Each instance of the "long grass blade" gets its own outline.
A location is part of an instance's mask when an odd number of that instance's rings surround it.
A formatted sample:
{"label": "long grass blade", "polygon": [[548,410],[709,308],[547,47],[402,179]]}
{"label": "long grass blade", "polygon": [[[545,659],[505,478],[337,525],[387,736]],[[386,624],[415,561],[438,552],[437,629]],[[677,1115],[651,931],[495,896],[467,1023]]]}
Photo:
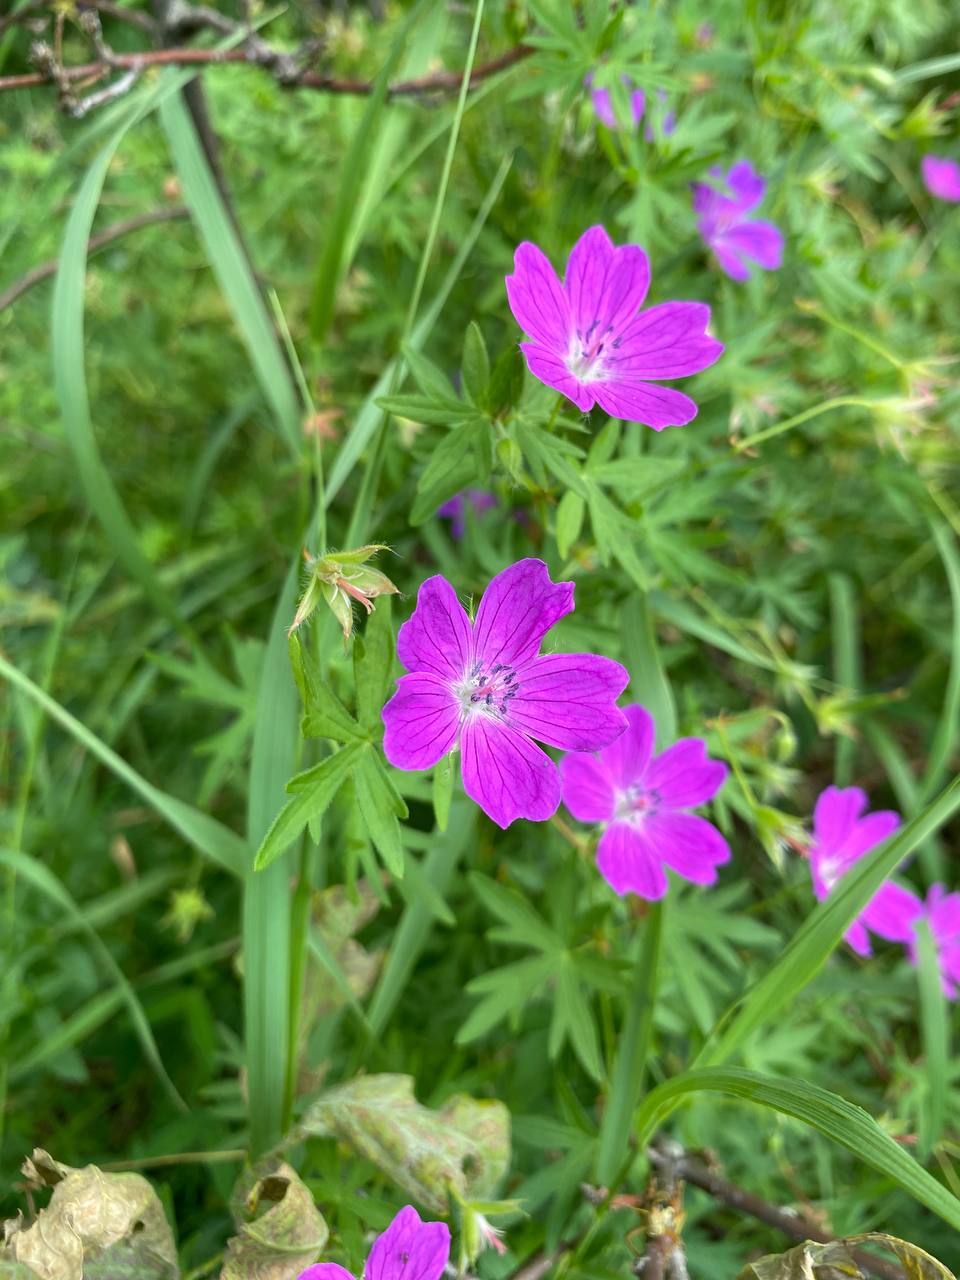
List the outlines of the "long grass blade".
{"label": "long grass blade", "polygon": [[[855,693],[860,690],[862,679],[860,657],[860,628],[856,597],[852,580],[844,574],[834,572],[829,579],[829,589],[833,646],[833,673],[836,684],[846,693]],[[853,777],[856,748],[854,740],[845,734],[841,734],[836,738],[834,780],[838,787],[848,787]]]}
{"label": "long grass blade", "polygon": [[85,919],[82,911],[56,876],[47,867],[25,854],[0,848],[0,864],[16,871],[18,877],[56,904],[86,935],[126,1006],[145,1056],[164,1088],[178,1109],[187,1111],[186,1105],[176,1089],[164,1066],[148,1020],[132,987],[97,932]]}
{"label": "long grass blade", "polygon": [[863,1109],[834,1094],[799,1079],[784,1080],[737,1068],[692,1070],[658,1086],[644,1098],[637,1121],[638,1144],[644,1150],[657,1127],[687,1095],[703,1092],[718,1092],[769,1108],[799,1120],[847,1149],[859,1159],[907,1191],[914,1199],[960,1230],[960,1202],[898,1145]]}
{"label": "long grass blade", "polygon": [[923,1044],[926,1085],[919,1136],[919,1154],[922,1159],[927,1157],[940,1137],[946,1118],[949,1056],[949,1022],[946,999],[941,986],[941,976],[935,943],[928,922],[923,919],[916,928],[919,957],[918,974],[920,1005],[920,1020]]}
{"label": "long grass blade", "polygon": [[96,735],[0,654],[0,675],[23,692],[142,798],[195,848],[223,868],[237,875],[243,875],[249,863],[247,846],[243,839],[212,817],[153,786]]}
{"label": "long grass blade", "polygon": [[950,668],[937,725],[930,746],[927,767],[920,789],[920,803],[926,802],[943,782],[948,773],[951,759],[960,739],[960,559],[953,534],[947,526],[938,521],[931,523],[931,530],[946,572],[952,609]]}
{"label": "long grass blade", "polygon": [[814,909],[785,950],[779,961],[761,977],[740,1003],[723,1016],[693,1065],[712,1066],[727,1061],[753,1032],[773,1019],[817,974],[855,917],[861,912],[884,881],[915,848],[943,826],[960,807],[960,775],[939,796],[908,823],[894,837],[863,858],[842,879],[833,892]]}

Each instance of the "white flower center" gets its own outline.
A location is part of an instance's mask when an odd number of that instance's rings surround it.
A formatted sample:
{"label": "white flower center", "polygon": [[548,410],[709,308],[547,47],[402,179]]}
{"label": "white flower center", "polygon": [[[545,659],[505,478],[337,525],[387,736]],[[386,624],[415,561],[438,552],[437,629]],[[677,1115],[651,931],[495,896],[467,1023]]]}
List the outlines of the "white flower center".
{"label": "white flower center", "polygon": [[620,338],[613,336],[612,326],[608,326],[604,331],[599,331],[599,321],[595,320],[585,333],[578,330],[571,336],[570,347],[565,362],[568,371],[582,384],[601,380],[608,375],[610,354],[620,346]]}
{"label": "white flower center", "polygon": [[519,693],[520,685],[515,668],[509,664],[497,663],[488,668],[480,661],[476,661],[459,683],[454,686],[454,692],[459,702],[462,717],[479,714],[483,714],[496,719],[505,719],[508,713],[510,701]]}
{"label": "white flower center", "polygon": [[654,815],[660,807],[661,798],[655,790],[648,790],[636,784],[623,790],[615,791],[614,821],[627,822],[638,826],[643,819]]}

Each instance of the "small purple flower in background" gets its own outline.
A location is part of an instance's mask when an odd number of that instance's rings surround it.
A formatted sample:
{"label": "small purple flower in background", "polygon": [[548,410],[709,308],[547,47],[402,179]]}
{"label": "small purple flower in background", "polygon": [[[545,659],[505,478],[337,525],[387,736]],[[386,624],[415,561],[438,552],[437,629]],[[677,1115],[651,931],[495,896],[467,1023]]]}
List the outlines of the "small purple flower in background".
{"label": "small purple flower in background", "polygon": [[731,858],[727,842],[714,826],[702,818],[684,811],[709,801],[722,786],[728,771],[723,763],[706,758],[704,741],[696,738],[681,739],[661,753],[654,756],[655,725],[652,716],[640,705],[627,706],[628,731],[597,755],[570,753],[560,762],[564,805],[578,821],[606,824],[596,853],[599,871],[618,894],[634,893],[649,900],[661,899],[669,888],[664,864],[691,882],[706,885],[716,882],[718,866]]}
{"label": "small purple flower in background", "polygon": [[751,276],[751,262],[767,270],[777,269],[782,265],[783,236],[779,228],[769,222],[752,219],[747,215],[763,200],[766,182],[747,161],[739,161],[725,174],[718,166],[709,171],[714,184],[692,183],[694,213],[698,214],[698,232],[715,255],[722,270],[730,277],[738,281],[745,281]]}
{"label": "small purple flower in background", "polygon": [[[942,885],[936,884],[930,887],[925,904],[911,894],[914,905],[914,925],[920,917],[925,918],[930,928],[936,950],[943,992],[949,999],[956,999],[960,991],[960,892],[948,893]],[[908,946],[911,963],[918,964],[918,955],[915,936],[912,930]]]}
{"label": "small purple flower in background", "polygon": [[477,489],[469,489],[457,494],[437,508],[436,516],[451,518],[451,532],[454,538],[462,539],[466,530],[466,513],[468,504],[478,514],[498,505],[496,496],[488,491]]}
{"label": "small purple flower in background", "polygon": [[629,680],[628,672],[614,660],[589,654],[539,654],[541,643],[550,628],[573,609],[574,583],[553,583],[543,561],[524,558],[497,575],[487,586],[472,624],[450,584],[440,575],[427,579],[420,588],[414,613],[398,632],[397,655],[409,673],[398,680],[396,692],[383,709],[385,755],[392,765],[404,770],[428,769],[460,743],[465,792],[503,829],[520,816],[540,822],[552,816],[561,801],[558,766],[532,740],[566,750],[596,750],[621,736],[627,722],[615,702]]}
{"label": "small purple flower in background", "polygon": [[922,157],[921,170],[924,183],[929,193],[940,199],[951,202],[960,202],[960,164],[948,158],[929,154]]}
{"label": "small purple flower in background", "polygon": [[[864,814],[869,799],[859,787],[841,789],[830,785],[821,793],[815,806],[813,824],[813,841],[810,851],[810,866],[814,892],[818,900],[824,900],[856,862],[899,828],[901,819],[894,811],[880,811]],[[889,941],[909,942],[913,935],[912,920],[916,914],[916,896],[889,880],[883,884],[844,935],[845,941],[860,955],[867,956],[872,953],[868,930]]]}
{"label": "small purple flower in background", "polygon": [[596,403],[612,417],[641,423],[656,429],[689,423],[697,414],[697,404],[682,392],[652,384],[650,380],[672,379],[697,373],[715,363],[725,348],[705,332],[710,320],[710,308],[700,302],[666,302],[637,313],[647,294],[650,278],[649,262],[643,249],[636,245],[614,246],[602,225],[593,227],[583,234],[571,250],[563,286],[541,249],[527,241],[516,249],[514,273],[505,278],[509,303],[518,324],[534,341],[520,344],[529,369],[539,380],[561,392],[586,413]]}
{"label": "small purple flower in background", "polygon": [[[444,1222],[423,1222],[412,1205],[400,1210],[388,1227],[374,1242],[364,1267],[363,1280],[440,1280],[448,1261],[450,1249],[450,1231]],[[320,1262],[299,1274],[298,1280],[354,1280],[353,1275],[339,1264]]]}
{"label": "small purple flower in background", "polygon": [[[612,95],[610,89],[599,87],[593,87],[594,77],[593,73],[588,73],[584,82],[587,87],[591,89],[591,97],[595,113],[600,121],[609,129],[614,130],[620,126],[614,108]],[[645,114],[646,100],[644,90],[636,87],[628,75],[623,74],[620,79],[628,91],[631,120],[634,128],[639,124]],[[676,114],[669,110],[664,116],[660,128],[663,135],[668,135],[674,132],[676,125]],[[645,140],[652,142],[656,137],[656,131],[649,121],[644,130]],[[665,104],[667,95],[663,90],[657,90],[659,103]]]}

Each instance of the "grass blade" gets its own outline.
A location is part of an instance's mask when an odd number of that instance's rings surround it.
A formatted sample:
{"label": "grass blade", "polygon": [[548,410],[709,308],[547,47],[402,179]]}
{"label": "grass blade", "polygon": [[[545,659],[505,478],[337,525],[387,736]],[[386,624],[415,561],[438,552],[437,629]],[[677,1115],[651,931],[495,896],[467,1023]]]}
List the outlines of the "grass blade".
{"label": "grass blade", "polygon": [[638,592],[629,598],[624,608],[623,631],[624,652],[631,675],[630,689],[632,696],[650,712],[656,724],[657,748],[662,751],[676,739],[676,709],[672,691],[664,671],[654,629],[653,618],[646,594]]}
{"label": "grass blade", "polygon": [[185,199],[204,244],[210,264],[228,302],[261,389],[280,430],[296,459],[300,456],[302,444],[302,407],[287,363],[258,286],[218,190],[184,100],[178,95],[161,103],[160,114]]}
{"label": "grass blade", "polygon": [[86,920],[82,911],[55,875],[45,866],[27,855],[0,848],[0,864],[16,872],[19,878],[32,886],[56,904],[86,935],[108,973],[128,1010],[146,1058],[173,1102],[183,1112],[188,1108],[177,1091],[164,1066],[148,1020],[132,987],[97,932]]}
{"label": "grass blade", "polygon": [[921,1158],[927,1158],[940,1136],[946,1119],[949,1052],[949,1023],[946,1000],[942,989],[940,969],[936,948],[928,921],[922,920],[916,928],[919,955],[918,976],[920,1004],[920,1017],[927,1088],[923,1103],[919,1139],[919,1153]]}
{"label": "grass blade", "polygon": [[939,522],[931,522],[931,531],[946,571],[952,607],[951,648],[950,668],[939,719],[930,745],[927,769],[920,788],[921,803],[926,801],[942,783],[949,769],[950,761],[960,736],[960,561],[953,536],[948,527]]}
{"label": "grass blade", "polygon": [[799,1079],[782,1080],[739,1068],[693,1070],[659,1085],[646,1096],[638,1117],[638,1143],[643,1150],[661,1121],[674,1110],[684,1096],[700,1092],[717,1092],[755,1103],[801,1121],[852,1152],[856,1157],[894,1182],[956,1229],[960,1229],[960,1201],[939,1183],[895,1142],[863,1109],[834,1094]]}
{"label": "grass blade", "polygon": [[249,864],[248,849],[243,839],[212,817],[155,787],[139,774],[99,738],[0,654],[0,675],[27,695],[115,774],[135,791],[196,849],[233,874],[242,875]]}
{"label": "grass blade", "polygon": [[[845,574],[835,573],[829,576],[829,588],[833,645],[834,680],[843,692],[852,694],[860,690],[862,682],[860,655],[860,628],[856,597],[852,581]],[[837,735],[835,758],[834,782],[837,787],[849,787],[853,777],[856,748],[854,740],[846,734]]]}
{"label": "grass blade", "polygon": [[778,962],[757,982],[738,1005],[726,1012],[696,1060],[695,1066],[712,1066],[727,1060],[752,1033],[779,1013],[815,976],[840,941],[845,930],[905,857],[949,820],[960,807],[960,775],[940,796],[898,831],[896,835],[860,860],[827,898],[818,904],[791,941]]}

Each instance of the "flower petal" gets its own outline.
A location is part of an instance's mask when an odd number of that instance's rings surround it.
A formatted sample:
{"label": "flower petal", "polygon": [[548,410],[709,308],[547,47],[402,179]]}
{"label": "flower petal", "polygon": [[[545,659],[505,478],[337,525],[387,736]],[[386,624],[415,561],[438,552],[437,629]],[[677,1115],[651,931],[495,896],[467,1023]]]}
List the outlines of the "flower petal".
{"label": "flower petal", "polygon": [[715,236],[705,236],[711,246],[721,270],[730,278],[739,282],[743,282],[749,279],[752,273],[749,266],[734,249],[728,246],[724,238]]}
{"label": "flower petal", "polygon": [[705,741],[695,738],[686,738],[678,741],[654,759],[645,773],[644,784],[658,793],[664,805],[671,809],[680,809],[697,806],[710,800],[719,791],[727,775],[727,766],[721,762],[707,759]]}
{"label": "flower petal", "polygon": [[587,230],[574,245],[567,264],[564,287],[568,300],[574,328],[581,342],[590,343],[610,329],[615,337],[642,305],[648,291],[650,280],[649,262],[643,249],[636,245],[614,246],[601,224]]}
{"label": "flower petal", "polygon": [[594,822],[609,821],[613,817],[615,805],[614,789],[609,775],[602,761],[590,753],[570,752],[560,760],[560,769],[563,803],[572,815],[580,822]]}
{"label": "flower petal", "polygon": [[573,376],[562,359],[544,348],[533,343],[521,343],[519,345],[531,373],[542,382],[558,391],[575,403],[582,412],[588,412],[593,406],[595,400],[588,387]]}
{"label": "flower petal", "polygon": [[642,382],[632,383],[613,380],[591,383],[590,388],[598,404],[612,417],[627,421],[638,422],[657,430],[670,426],[686,425],[697,416],[698,408],[691,398],[673,389]]}
{"label": "flower petal", "polygon": [[364,1271],[364,1280],[439,1280],[448,1261],[450,1249],[450,1232],[446,1224],[441,1222],[422,1222],[413,1206],[405,1206],[372,1245]]}
{"label": "flower petal", "polygon": [[703,818],[689,814],[662,810],[644,820],[643,830],[654,853],[679,875],[697,884],[713,884],[717,877],[716,867],[730,860],[729,846],[719,831]]}
{"label": "flower petal", "polygon": [[726,176],[725,183],[739,212],[746,213],[762,201],[766,186],[766,180],[758,174],[749,161],[739,161],[732,166]]}
{"label": "flower petal", "polygon": [[615,788],[623,789],[643,781],[652,754],[655,740],[655,722],[649,712],[639,704],[631,704],[624,711],[628,726],[626,731],[609,746],[603,749],[600,756],[601,762]]}
{"label": "flower petal", "polygon": [[508,721],[526,735],[548,745],[567,750],[594,751],[606,746],[622,734],[628,724],[623,714],[616,706],[616,699],[629,682],[629,674],[622,665],[608,658],[587,654],[554,654],[535,658],[518,669],[519,693],[508,704]]}
{"label": "flower petal", "polygon": [[597,856],[598,869],[616,893],[622,896],[630,892],[651,901],[661,899],[667,891],[668,881],[658,858],[643,835],[626,823],[614,822],[606,829],[598,845]]}
{"label": "flower petal", "polygon": [[856,919],[843,934],[843,938],[856,953],[863,957],[869,957],[873,953],[868,931],[860,919]]}
{"label": "flower petal", "polygon": [[474,714],[466,719],[461,736],[462,774],[466,793],[504,830],[517,818],[523,817],[533,821],[544,821],[551,817],[559,806],[561,795],[559,771],[553,761],[524,735],[506,724],[481,714]]}
{"label": "flower petal", "polygon": [[426,580],[420,587],[414,612],[399,630],[397,641],[397,655],[407,671],[426,671],[448,679],[461,679],[472,661],[473,637],[470,621],[450,583],[439,574]]}
{"label": "flower petal", "polygon": [[850,834],[856,821],[867,806],[868,800],[865,792],[858,787],[842,788],[829,786],[819,795],[814,809],[813,822],[814,841],[823,853],[830,853],[839,848]]}
{"label": "flower petal", "polygon": [[913,938],[915,921],[923,913],[923,904],[917,895],[895,883],[888,881],[880,887],[858,918],[863,925],[874,933],[888,941],[907,943]]}
{"label": "flower petal", "polygon": [[924,183],[930,193],[938,198],[952,202],[960,202],[960,166],[953,160],[927,153],[921,160],[921,170]]}
{"label": "flower petal", "polygon": [[704,333],[710,321],[710,308],[705,304],[694,302],[670,302],[652,307],[640,313],[623,332],[618,350],[609,357],[608,365],[616,379],[634,382],[646,379],[674,378],[694,374],[712,365],[724,351],[724,345]]}
{"label": "flower petal", "polygon": [[297,1280],[354,1280],[353,1275],[340,1265],[333,1263],[321,1263],[312,1266],[298,1275]]}
{"label": "flower petal", "polygon": [[569,581],[552,583],[545,562],[532,557],[517,562],[500,573],[489,584],[479,605],[474,626],[474,653],[487,667],[498,662],[519,665],[533,658],[538,652],[543,638],[554,624],[573,610],[574,583]]}
{"label": "flower petal", "polygon": [[514,316],[523,331],[543,346],[564,356],[568,350],[573,327],[567,298],[550,262],[540,248],[531,242],[522,242],[515,252],[514,273],[505,278],[508,301]]}
{"label": "flower petal", "polygon": [[770,222],[756,220],[746,222],[723,231],[714,241],[714,248],[719,254],[721,246],[725,252],[735,254],[743,265],[744,259],[757,263],[762,269],[773,270],[781,267],[783,258],[784,238],[779,228]]}
{"label": "flower petal", "polygon": [[417,672],[398,679],[396,692],[383,708],[382,717],[385,728],[383,744],[385,754],[391,765],[404,770],[416,770],[430,768],[454,747],[459,729],[460,711],[457,701],[448,683],[429,673]]}

